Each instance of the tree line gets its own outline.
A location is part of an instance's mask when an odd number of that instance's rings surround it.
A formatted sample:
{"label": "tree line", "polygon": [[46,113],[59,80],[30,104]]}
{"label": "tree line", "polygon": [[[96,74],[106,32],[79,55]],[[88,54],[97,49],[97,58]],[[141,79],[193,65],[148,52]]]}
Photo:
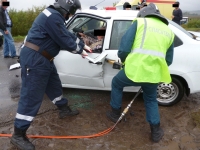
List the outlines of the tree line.
{"label": "tree line", "polygon": [[9,10],[9,14],[12,20],[13,25],[12,30],[12,35],[15,36],[23,36],[27,35],[28,31],[31,27],[33,22],[37,16],[38,16],[40,12],[44,10],[47,7],[45,6],[37,7],[33,6],[32,8],[24,11],[24,10],[17,11],[16,9],[11,9]]}

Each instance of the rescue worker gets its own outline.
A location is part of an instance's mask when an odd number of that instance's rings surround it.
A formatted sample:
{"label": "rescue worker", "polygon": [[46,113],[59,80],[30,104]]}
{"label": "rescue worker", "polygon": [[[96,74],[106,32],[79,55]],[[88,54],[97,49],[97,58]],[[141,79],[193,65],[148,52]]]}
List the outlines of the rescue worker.
{"label": "rescue worker", "polygon": [[59,111],[59,118],[64,118],[68,116],[73,116],[79,114],[79,110],[71,110],[68,104],[68,100],[62,96],[62,89],[61,82],[58,75],[56,68],[52,59],[59,53],[60,49],[64,49],[72,53],[77,54],[81,54],[83,57],[87,55],[87,51],[92,52],[89,48],[85,46],[84,42],[80,40],[74,35],[67,30],[64,24],[67,19],[71,16],[74,15],[77,9],[81,9],[81,5],[79,0],[57,0],[54,4],[43,10],[36,18],[31,27],[29,31],[25,42],[20,54],[20,60],[22,80],[22,85],[20,98],[16,115],[14,123],[14,132],[11,138],[11,143],[18,147],[17,148],[25,150],[34,150],[35,146],[29,141],[26,135],[26,132],[37,113],[41,105],[43,98],[45,92],[50,100],[58,107]]}
{"label": "rescue worker", "polygon": [[157,99],[157,89],[158,83],[162,82],[171,83],[171,78],[168,67],[173,61],[174,39],[174,35],[168,26],[168,22],[159,12],[156,6],[152,2],[149,5],[143,8],[139,11],[138,16],[127,31],[122,38],[118,52],[118,56],[124,64],[124,68],[113,78],[112,83],[111,99],[110,104],[112,110],[107,112],[106,114],[109,119],[114,122],[118,122],[117,121],[121,115],[121,108],[122,102],[123,88],[127,86],[141,86],[143,92],[143,96],[146,112],[146,121],[150,124],[151,132],[151,137],[154,142],[159,142],[162,137],[163,137],[164,133],[160,126],[160,119]]}

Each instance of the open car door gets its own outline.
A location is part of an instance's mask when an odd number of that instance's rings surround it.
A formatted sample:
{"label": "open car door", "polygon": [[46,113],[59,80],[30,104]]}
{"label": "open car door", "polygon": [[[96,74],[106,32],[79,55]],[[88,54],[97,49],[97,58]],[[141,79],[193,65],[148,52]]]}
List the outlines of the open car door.
{"label": "open car door", "polygon": [[69,83],[70,85],[70,87],[82,86],[89,87],[104,87],[103,78],[103,66],[106,55],[107,54],[103,53],[98,56],[96,55],[98,54],[89,54],[89,58],[93,58],[93,60],[97,60],[97,59],[101,58],[100,60],[94,63],[86,58],[82,58],[81,55],[77,54],[73,54],[67,51],[63,50],[62,49],[57,57],[56,57],[54,61],[57,68],[58,73],[60,77],[63,87],[67,87]]}
{"label": "open car door", "polygon": [[[87,58],[82,58],[81,55],[77,54],[73,54],[67,51],[63,50],[61,50],[59,54],[56,57],[54,61],[57,68],[58,73],[60,77],[62,84],[63,87],[73,87],[78,88],[83,87],[81,88],[94,87],[100,88],[104,87],[103,76],[103,65],[105,61],[106,54],[101,52],[97,53],[88,53],[88,60]],[[74,28],[78,28],[82,30],[84,34],[89,35],[93,34],[94,29],[100,28],[105,22],[106,21],[97,18],[93,18],[87,15],[81,14],[80,16],[76,15],[68,22],[67,27],[69,31],[75,34],[73,30]],[[90,61],[89,58],[90,58],[92,59]]]}

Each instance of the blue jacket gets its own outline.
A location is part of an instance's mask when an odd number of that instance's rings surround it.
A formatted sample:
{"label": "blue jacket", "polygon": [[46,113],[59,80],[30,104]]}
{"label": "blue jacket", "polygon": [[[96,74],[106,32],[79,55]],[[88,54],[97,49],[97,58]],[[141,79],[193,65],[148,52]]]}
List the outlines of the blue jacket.
{"label": "blue jacket", "polygon": [[6,18],[5,11],[1,5],[0,8],[0,29],[3,29],[1,30],[6,31],[7,19]]}
{"label": "blue jacket", "polygon": [[84,45],[84,42],[71,33],[67,30],[64,24],[65,22],[65,18],[56,10],[55,10],[53,6],[50,6],[47,8],[37,16],[30,29],[28,33],[26,41],[30,42],[40,47],[39,52],[41,52],[45,49],[50,55],[54,57],[59,53],[60,49],[69,51],[73,53],[78,53],[78,54],[82,53]]}
{"label": "blue jacket", "polygon": [[180,25],[180,20],[182,20],[182,11],[179,7],[179,9],[176,10],[176,9],[173,10],[173,14],[174,18],[171,20],[173,21]]}
{"label": "blue jacket", "polygon": [[[121,39],[120,48],[119,46],[118,57],[122,60],[120,61],[125,62],[125,60],[129,53],[131,52],[133,43],[134,42],[137,29],[137,20],[133,22],[133,23],[123,36]],[[168,66],[172,64],[173,59],[174,43],[174,41],[168,49],[166,54],[166,58],[165,58],[168,65]]]}

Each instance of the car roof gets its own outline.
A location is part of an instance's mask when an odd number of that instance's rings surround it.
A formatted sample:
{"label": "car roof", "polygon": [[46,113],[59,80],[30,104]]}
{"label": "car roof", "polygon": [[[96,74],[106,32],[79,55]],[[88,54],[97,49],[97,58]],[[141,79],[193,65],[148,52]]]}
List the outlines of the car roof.
{"label": "car roof", "polygon": [[112,17],[116,18],[119,17],[117,18],[130,17],[134,17],[134,19],[137,15],[139,11],[137,10],[98,10],[84,9],[86,10],[82,10],[82,11],[77,13],[77,14],[80,13],[84,13],[91,14],[103,17],[103,18]]}

